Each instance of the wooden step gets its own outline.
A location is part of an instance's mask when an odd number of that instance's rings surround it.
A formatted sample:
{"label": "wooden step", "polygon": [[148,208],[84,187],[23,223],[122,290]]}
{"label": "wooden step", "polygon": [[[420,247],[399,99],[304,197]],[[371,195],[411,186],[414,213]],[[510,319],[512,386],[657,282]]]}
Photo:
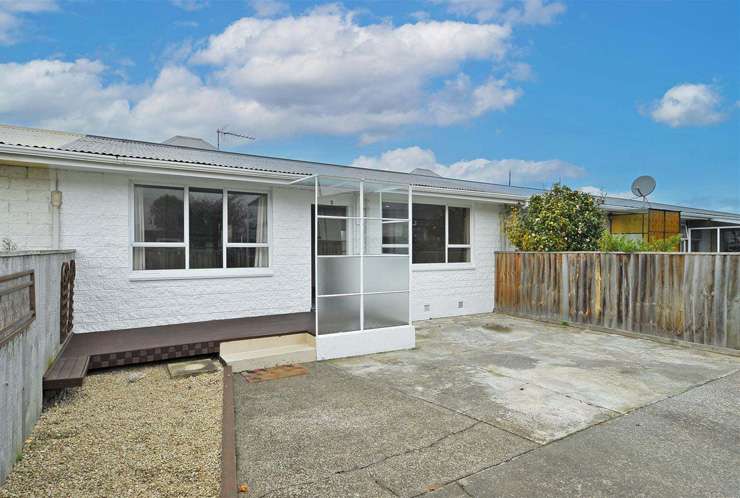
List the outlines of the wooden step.
{"label": "wooden step", "polygon": [[71,357],[64,356],[60,354],[52,365],[46,372],[43,378],[43,390],[46,391],[81,386],[88,369],[89,361],[89,356]]}
{"label": "wooden step", "polygon": [[316,361],[315,338],[309,333],[295,334],[271,337],[257,338],[225,342],[220,343],[220,356],[225,363],[230,366],[234,372],[268,368],[281,365],[312,362]]}

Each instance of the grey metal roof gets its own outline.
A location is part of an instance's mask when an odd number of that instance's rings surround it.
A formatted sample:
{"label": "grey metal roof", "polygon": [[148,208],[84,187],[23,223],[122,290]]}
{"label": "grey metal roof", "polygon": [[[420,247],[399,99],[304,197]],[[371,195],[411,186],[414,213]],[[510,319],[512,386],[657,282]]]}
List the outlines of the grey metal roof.
{"label": "grey metal roof", "polygon": [[[364,168],[230,152],[201,148],[90,135],[83,135],[4,125],[0,125],[0,143],[110,156],[217,166],[248,170],[306,175],[321,175],[405,184],[459,192],[459,194],[478,193],[517,199],[524,199],[545,190],[534,188],[511,186],[434,176],[425,172],[418,174]],[[606,197],[605,209],[638,210],[648,207],[659,209],[679,210],[689,215],[710,218],[726,218],[740,222],[740,214],[693,208],[638,200]]]}

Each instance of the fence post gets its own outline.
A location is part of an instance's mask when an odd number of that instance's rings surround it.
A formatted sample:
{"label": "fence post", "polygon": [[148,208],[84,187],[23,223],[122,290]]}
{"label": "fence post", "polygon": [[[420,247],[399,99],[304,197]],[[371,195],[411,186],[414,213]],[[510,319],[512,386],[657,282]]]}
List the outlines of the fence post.
{"label": "fence post", "polygon": [[562,256],[560,286],[560,308],[561,318],[564,322],[569,320],[569,275],[568,271],[569,265],[568,258],[568,254],[564,253]]}

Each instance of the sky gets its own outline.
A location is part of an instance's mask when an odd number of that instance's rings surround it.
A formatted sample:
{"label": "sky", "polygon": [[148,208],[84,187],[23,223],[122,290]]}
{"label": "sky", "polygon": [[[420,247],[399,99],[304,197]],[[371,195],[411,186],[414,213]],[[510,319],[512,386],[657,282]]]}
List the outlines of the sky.
{"label": "sky", "polygon": [[740,1],[658,1],[434,0],[317,2],[184,0],[127,2],[72,0],[0,0],[0,123],[161,142],[175,134],[197,136],[214,143],[218,127],[257,138],[253,141],[229,138],[225,150],[401,171],[424,167],[445,176],[501,183],[544,188],[558,181],[589,192],[630,197],[631,180],[640,175],[654,175],[658,185],[650,200],[740,213]]}

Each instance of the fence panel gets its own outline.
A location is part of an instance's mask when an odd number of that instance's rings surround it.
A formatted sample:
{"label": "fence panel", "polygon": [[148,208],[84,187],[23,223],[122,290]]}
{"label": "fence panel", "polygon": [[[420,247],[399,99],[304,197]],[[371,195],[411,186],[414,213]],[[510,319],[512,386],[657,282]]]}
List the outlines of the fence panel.
{"label": "fence panel", "polygon": [[560,253],[498,252],[496,256],[496,309],[503,312],[538,318],[566,321],[628,331],[715,346],[740,349],[740,254],[619,253],[565,252]]}

